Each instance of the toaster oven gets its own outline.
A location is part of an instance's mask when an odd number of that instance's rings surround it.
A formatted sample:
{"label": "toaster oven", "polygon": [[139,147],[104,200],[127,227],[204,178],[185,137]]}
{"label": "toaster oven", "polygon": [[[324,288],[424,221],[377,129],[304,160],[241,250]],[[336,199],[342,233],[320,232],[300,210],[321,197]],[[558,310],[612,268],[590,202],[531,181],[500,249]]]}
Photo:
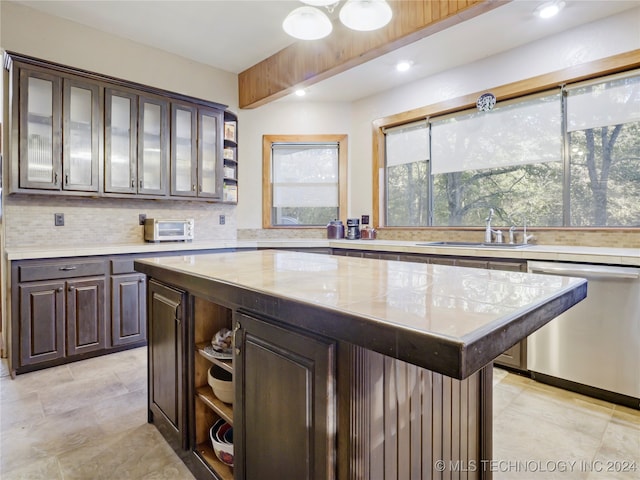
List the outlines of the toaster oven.
{"label": "toaster oven", "polygon": [[144,222],[144,240],[148,242],[179,241],[192,241],[194,237],[194,219],[180,219],[179,220],[146,218]]}

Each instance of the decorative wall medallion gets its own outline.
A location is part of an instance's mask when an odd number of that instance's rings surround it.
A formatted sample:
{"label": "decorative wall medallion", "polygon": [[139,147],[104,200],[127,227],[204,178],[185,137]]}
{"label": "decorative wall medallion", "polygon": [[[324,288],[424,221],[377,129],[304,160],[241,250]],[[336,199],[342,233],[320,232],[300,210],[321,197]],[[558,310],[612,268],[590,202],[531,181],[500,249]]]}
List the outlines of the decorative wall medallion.
{"label": "decorative wall medallion", "polygon": [[478,110],[482,112],[487,112],[492,110],[496,103],[496,98],[494,94],[490,93],[483,93],[477,100],[476,105]]}

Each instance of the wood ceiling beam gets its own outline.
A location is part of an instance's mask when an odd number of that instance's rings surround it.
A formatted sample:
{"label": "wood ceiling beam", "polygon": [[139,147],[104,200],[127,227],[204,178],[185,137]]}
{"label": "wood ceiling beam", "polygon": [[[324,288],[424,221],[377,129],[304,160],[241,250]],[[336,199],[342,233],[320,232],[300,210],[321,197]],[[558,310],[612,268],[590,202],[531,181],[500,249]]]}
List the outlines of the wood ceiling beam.
{"label": "wood ceiling beam", "polygon": [[389,0],[394,16],[386,27],[372,32],[357,32],[344,27],[339,21],[335,21],[333,31],[329,37],[315,41],[298,41],[239,74],[238,79],[240,108],[255,108],[290,94],[296,88],[307,87],[394,50],[402,47],[505,4],[512,0]]}

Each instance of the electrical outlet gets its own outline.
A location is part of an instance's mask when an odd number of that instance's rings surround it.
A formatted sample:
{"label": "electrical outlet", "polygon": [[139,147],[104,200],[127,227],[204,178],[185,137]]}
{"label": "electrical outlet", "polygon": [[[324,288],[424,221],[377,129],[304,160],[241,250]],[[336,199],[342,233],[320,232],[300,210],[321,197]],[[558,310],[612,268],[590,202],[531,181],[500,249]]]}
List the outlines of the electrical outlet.
{"label": "electrical outlet", "polygon": [[220,225],[224,225],[226,220],[225,217],[225,215],[219,215],[219,223]]}
{"label": "electrical outlet", "polygon": [[370,224],[369,223],[369,215],[362,215],[361,218],[361,224],[366,225]]}
{"label": "electrical outlet", "polygon": [[144,223],[147,217],[146,214],[142,213],[140,214],[139,215],[139,225],[144,225]]}
{"label": "electrical outlet", "polygon": [[57,226],[64,226],[64,214],[62,213],[55,213],[54,216],[54,225]]}

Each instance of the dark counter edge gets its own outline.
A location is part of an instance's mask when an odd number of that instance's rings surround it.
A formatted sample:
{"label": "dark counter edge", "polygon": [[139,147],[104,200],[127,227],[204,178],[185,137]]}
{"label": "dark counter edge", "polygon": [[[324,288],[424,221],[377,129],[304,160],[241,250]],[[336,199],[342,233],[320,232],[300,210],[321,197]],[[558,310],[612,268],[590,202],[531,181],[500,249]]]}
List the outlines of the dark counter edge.
{"label": "dark counter edge", "polygon": [[219,280],[173,269],[165,265],[154,264],[144,260],[135,260],[134,269],[152,278],[233,310],[239,310],[272,322],[359,346],[459,380],[466,378],[488,364],[505,351],[586,297],[587,289],[586,281],[564,290],[547,302],[535,306],[496,328],[484,330],[458,340],[454,338],[421,333],[395,325],[378,323],[374,320],[295,300],[267,294]]}

